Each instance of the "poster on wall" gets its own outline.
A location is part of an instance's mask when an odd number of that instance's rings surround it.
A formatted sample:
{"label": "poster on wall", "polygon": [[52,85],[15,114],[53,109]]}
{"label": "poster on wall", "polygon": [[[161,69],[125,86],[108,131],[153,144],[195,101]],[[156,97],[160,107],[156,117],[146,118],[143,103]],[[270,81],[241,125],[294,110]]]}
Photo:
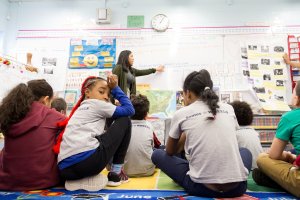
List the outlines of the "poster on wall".
{"label": "poster on wall", "polygon": [[95,68],[102,69],[107,68],[111,68],[114,66],[116,57],[116,39],[109,37],[105,37],[100,39],[95,38],[89,39],[84,39],[74,38],[70,40],[70,44],[69,67],[71,69],[77,69],[82,68],[86,69]]}
{"label": "poster on wall", "polygon": [[248,58],[248,65],[250,78],[252,79],[252,87],[258,98],[258,99],[264,110],[273,111],[289,111],[290,109],[288,105],[286,93],[286,89],[288,82],[288,75],[286,66],[282,58],[284,51],[284,47],[279,45],[269,45],[247,44]]}
{"label": "poster on wall", "polygon": [[70,40],[67,38],[44,38],[18,38],[17,45],[16,60],[21,63],[27,63],[27,53],[32,53],[32,65],[38,69],[38,77],[41,78],[46,79],[47,81],[52,87],[54,91],[61,91],[61,92],[65,90],[65,79],[67,68],[69,50],[69,46]]}

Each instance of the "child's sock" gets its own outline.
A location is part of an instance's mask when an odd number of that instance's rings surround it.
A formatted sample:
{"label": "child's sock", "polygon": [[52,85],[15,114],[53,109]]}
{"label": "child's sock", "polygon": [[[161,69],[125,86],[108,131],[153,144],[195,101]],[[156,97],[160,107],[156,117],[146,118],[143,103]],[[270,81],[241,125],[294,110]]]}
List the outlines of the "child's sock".
{"label": "child's sock", "polygon": [[121,173],[121,170],[123,165],[121,164],[112,164],[111,171],[116,173],[119,174]]}

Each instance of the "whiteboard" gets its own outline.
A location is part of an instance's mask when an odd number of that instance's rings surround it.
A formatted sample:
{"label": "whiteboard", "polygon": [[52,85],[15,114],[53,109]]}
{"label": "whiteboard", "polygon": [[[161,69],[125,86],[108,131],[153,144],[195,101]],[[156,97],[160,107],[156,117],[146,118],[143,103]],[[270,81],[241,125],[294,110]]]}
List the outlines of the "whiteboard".
{"label": "whiteboard", "polygon": [[157,88],[167,90],[180,90],[185,77],[189,72],[203,68],[207,68],[210,70],[217,66],[216,63],[223,63],[223,37],[219,35],[182,35],[169,33],[169,34],[142,36],[138,38],[119,38],[117,41],[117,55],[123,50],[127,49],[132,51],[134,56],[134,68],[141,69],[154,68],[160,65],[165,65],[165,73],[158,73],[137,78],[137,83],[147,83],[151,84],[151,88]]}
{"label": "whiteboard", "polygon": [[[123,50],[132,50],[135,60],[134,67],[138,69],[144,69],[151,68],[161,65],[165,65],[165,72],[152,74],[147,76],[137,77],[137,83],[145,84],[149,84],[152,89],[171,90],[182,90],[182,85],[185,78],[190,72],[202,69],[207,69],[211,74],[214,84],[220,88],[220,91],[249,91],[250,87],[241,70],[241,46],[252,43],[269,44],[274,44],[287,47],[287,33],[274,34],[266,32],[265,28],[254,29],[248,28],[244,30],[235,28],[222,28],[194,28],[182,30],[171,29],[163,33],[158,33],[151,30],[130,30],[126,29],[110,30],[71,30],[19,31],[16,50],[19,61],[25,62],[25,56],[27,52],[33,52],[33,64],[39,65],[43,57],[57,58],[57,64],[53,75],[44,75],[56,91],[62,91],[65,87],[65,80],[69,70],[67,67],[69,55],[69,42],[71,38],[80,38],[109,36],[117,38],[117,56]],[[291,95],[291,88],[288,88],[287,93]],[[252,32],[260,34],[253,34]]]}

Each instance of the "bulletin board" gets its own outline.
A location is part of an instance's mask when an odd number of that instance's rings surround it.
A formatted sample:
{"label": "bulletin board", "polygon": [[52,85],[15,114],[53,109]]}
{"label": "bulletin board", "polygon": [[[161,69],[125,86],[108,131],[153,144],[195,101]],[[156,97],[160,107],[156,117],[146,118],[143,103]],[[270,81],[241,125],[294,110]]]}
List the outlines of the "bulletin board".
{"label": "bulletin board", "polygon": [[[33,52],[33,63],[37,66],[42,67],[45,72],[54,72],[46,75],[56,90],[62,91],[66,89],[66,84],[71,89],[67,82],[70,73],[74,75],[75,69],[68,69],[69,64],[70,40],[74,38],[80,38],[83,40],[89,38],[100,39],[104,37],[111,37],[116,38],[116,55],[118,56],[121,51],[127,49],[132,51],[135,59],[134,63],[134,67],[138,69],[145,69],[155,67],[159,65],[165,65],[165,73],[158,73],[137,78],[137,83],[146,85],[152,89],[181,91],[184,78],[192,71],[203,69],[207,69],[210,73],[215,84],[220,92],[247,91],[251,89],[247,75],[243,74],[242,54],[241,48],[250,44],[281,46],[285,49],[287,48],[287,34],[300,32],[299,27],[287,27],[276,30],[270,27],[204,27],[180,29],[170,29],[163,33],[156,32],[151,29],[121,29],[103,30],[102,29],[73,31],[75,30],[60,30],[18,31],[16,54],[20,60],[24,60],[26,52]],[[84,69],[80,70],[76,69],[76,73],[91,74],[96,74],[104,69]],[[287,81],[285,90],[287,94],[291,94],[290,82],[289,75],[287,75]],[[53,70],[48,70],[50,63],[56,63],[56,66],[52,66]],[[44,65],[43,60],[49,64]]]}

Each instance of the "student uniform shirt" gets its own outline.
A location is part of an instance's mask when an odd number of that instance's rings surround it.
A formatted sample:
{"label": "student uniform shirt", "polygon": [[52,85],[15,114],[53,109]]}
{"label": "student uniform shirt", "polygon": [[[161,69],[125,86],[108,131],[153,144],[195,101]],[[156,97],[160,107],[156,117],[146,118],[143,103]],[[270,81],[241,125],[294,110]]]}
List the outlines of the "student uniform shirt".
{"label": "student uniform shirt", "polygon": [[277,127],[276,133],[275,137],[284,141],[290,141],[294,147],[296,151],[296,154],[299,155],[300,153],[300,108],[299,108],[288,112],[283,115]]}
{"label": "student uniform shirt", "polygon": [[132,129],[131,138],[127,153],[125,159],[124,169],[126,174],[130,176],[148,176],[154,173],[155,166],[151,160],[151,156],[153,152],[154,141],[153,140],[153,128],[150,123],[145,120],[131,120],[132,124]]}
{"label": "student uniform shirt", "polygon": [[237,138],[239,147],[243,147],[248,149],[251,152],[252,156],[252,169],[257,168],[257,166],[256,161],[259,154],[263,152],[263,150],[260,142],[259,135],[252,127],[248,126],[240,126],[240,127],[237,131]]}
{"label": "student uniform shirt", "polygon": [[99,141],[95,137],[99,135],[103,134],[106,121],[106,118],[110,118],[113,114],[116,109],[116,106],[110,103],[101,100],[93,99],[87,99],[82,102],[80,106],[73,115],[67,125],[60,148],[60,152],[58,156],[58,163],[68,157],[84,152],[95,149],[99,146]]}
{"label": "student uniform shirt", "polygon": [[189,162],[189,170],[187,173],[194,182],[199,183],[225,183],[246,181],[248,175],[248,171],[244,166],[240,155],[236,135],[236,130],[238,127],[233,108],[227,104],[219,103],[220,108],[217,110],[217,114],[215,120],[208,120],[207,117],[211,117],[213,116],[208,106],[203,101],[196,101],[188,106],[180,109],[175,113],[171,123],[171,128],[168,136],[178,140],[182,132],[186,133],[185,150],[186,156]]}

